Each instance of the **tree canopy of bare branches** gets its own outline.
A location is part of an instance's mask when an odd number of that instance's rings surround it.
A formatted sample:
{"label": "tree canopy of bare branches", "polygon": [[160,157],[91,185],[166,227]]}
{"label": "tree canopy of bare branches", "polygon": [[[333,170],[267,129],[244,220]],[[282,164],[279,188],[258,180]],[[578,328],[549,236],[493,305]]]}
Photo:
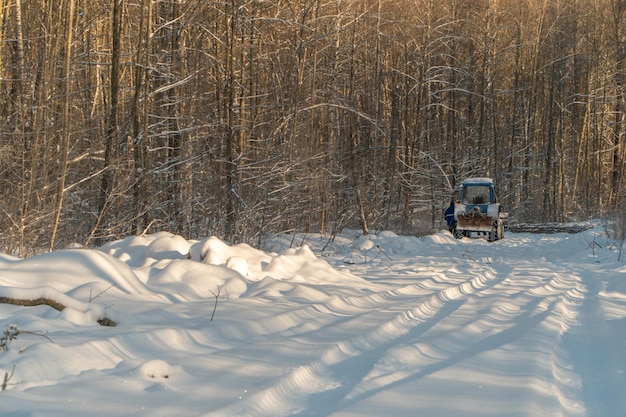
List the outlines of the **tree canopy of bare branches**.
{"label": "tree canopy of bare branches", "polygon": [[331,233],[346,227],[416,233],[437,227],[453,186],[468,175],[492,176],[499,186],[501,199],[513,219],[543,221],[586,218],[614,211],[624,198],[626,183],[626,0],[289,0],[227,0],[211,2],[199,0],[0,0],[0,249],[26,256],[29,250],[63,247],[72,242],[90,244],[144,232],[168,230],[191,237],[217,234],[233,242],[259,243],[268,233],[295,230]]}

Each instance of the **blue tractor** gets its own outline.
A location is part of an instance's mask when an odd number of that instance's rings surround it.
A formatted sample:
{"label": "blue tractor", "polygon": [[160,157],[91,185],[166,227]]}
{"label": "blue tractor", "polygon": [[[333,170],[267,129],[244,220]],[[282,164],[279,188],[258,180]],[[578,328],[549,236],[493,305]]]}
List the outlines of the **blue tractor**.
{"label": "blue tractor", "polygon": [[493,180],[489,178],[468,178],[462,182],[459,191],[459,197],[454,204],[454,222],[451,231],[457,238],[466,237],[485,237],[489,241],[494,241],[504,238],[504,233],[505,223],[508,215],[502,211],[495,192]]}

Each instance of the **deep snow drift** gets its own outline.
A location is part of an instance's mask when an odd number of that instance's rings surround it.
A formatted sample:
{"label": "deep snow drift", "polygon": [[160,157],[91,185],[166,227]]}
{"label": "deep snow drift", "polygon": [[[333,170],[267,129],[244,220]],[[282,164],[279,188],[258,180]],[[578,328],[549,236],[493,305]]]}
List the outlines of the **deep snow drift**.
{"label": "deep snow drift", "polygon": [[0,329],[5,350],[0,352],[0,377],[5,377],[0,399],[0,416],[288,416],[335,417],[582,416],[615,417],[626,415],[626,269],[600,227],[577,234],[508,234],[503,241],[455,240],[446,231],[419,239],[384,232],[364,237],[348,231],[331,242],[324,236],[282,236],[273,240],[264,252],[245,245],[230,246],[215,237],[194,242],[166,233],[124,239],[95,250],[68,250],[44,254],[23,260],[0,254],[0,298],[56,301],[57,305],[20,306],[0,303]]}

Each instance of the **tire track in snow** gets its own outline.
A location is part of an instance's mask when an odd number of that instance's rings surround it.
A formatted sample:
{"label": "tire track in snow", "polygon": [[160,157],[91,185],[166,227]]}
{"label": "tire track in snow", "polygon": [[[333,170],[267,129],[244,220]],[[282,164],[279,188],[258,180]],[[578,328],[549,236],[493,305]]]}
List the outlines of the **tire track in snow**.
{"label": "tire track in snow", "polygon": [[[555,266],[557,274],[548,268],[541,273],[534,274],[535,266],[527,269],[527,278],[519,279],[519,273],[525,269],[511,268],[509,272],[501,265],[497,269],[503,277],[499,282],[472,295],[486,300],[471,300],[473,306],[490,306],[486,311],[472,311],[463,318],[463,311],[459,311],[454,317],[467,319],[454,331],[447,326],[439,336],[430,336],[431,341],[422,341],[412,346],[396,349],[391,356],[407,356],[413,360],[413,365],[400,361],[394,366],[393,359],[380,367],[382,371],[369,376],[355,391],[350,393],[335,409],[344,408],[379,393],[425,377],[464,362],[466,368],[468,359],[488,352],[490,363],[496,369],[507,370],[502,376],[518,385],[525,386],[531,397],[526,400],[520,400],[529,416],[539,410],[553,409],[555,416],[579,416],[585,410],[578,401],[579,395],[572,395],[578,387],[578,376],[573,372],[561,345],[562,335],[578,323],[576,307],[584,295],[580,281],[567,270]],[[467,311],[471,307],[466,304],[462,309]],[[511,357],[511,348],[516,352],[515,356]],[[512,377],[519,372],[519,378]]]}
{"label": "tire track in snow", "polygon": [[[476,274],[460,283],[437,290],[416,306],[405,310],[367,333],[347,339],[322,352],[319,357],[308,364],[293,369],[275,383],[239,401],[207,414],[206,417],[229,416],[247,417],[270,416],[278,417],[296,415],[310,408],[311,404],[321,395],[331,395],[335,399],[341,399],[362,378],[355,378],[351,381],[342,381],[342,368],[351,367],[351,361],[371,354],[372,357],[360,362],[360,367],[364,362],[373,366],[380,354],[404,338],[415,338],[458,309],[470,295],[488,288],[498,282],[497,277],[493,270],[488,267],[482,273]],[[385,291],[382,298],[391,304],[396,296],[406,297],[407,287],[397,291]],[[377,295],[370,295],[370,302],[377,299]],[[366,367],[360,371],[364,374],[370,370]]]}
{"label": "tire track in snow", "polygon": [[[588,292],[581,279],[572,268],[553,261],[542,259],[529,265],[516,265],[510,272],[508,277],[503,281],[503,285],[518,286],[520,299],[537,300],[538,305],[545,313],[542,321],[536,323],[537,329],[533,329],[533,337],[527,337],[528,341],[522,342],[523,335],[518,335],[520,348],[533,351],[532,365],[528,369],[534,369],[532,387],[549,394],[549,399],[542,399],[537,395],[537,409],[550,410],[552,416],[585,416],[585,407],[580,401],[580,378],[573,368],[570,356],[564,347],[564,339],[572,330],[580,326],[581,308],[587,297]],[[520,322],[519,317],[514,320]]]}
{"label": "tire track in snow", "polygon": [[[329,304],[318,304],[316,308],[323,306],[331,313],[345,309],[345,320],[350,321],[355,310],[375,305],[388,312],[399,311],[393,318],[358,336],[345,339],[332,348],[327,349],[309,363],[291,370],[267,386],[243,399],[211,412],[206,416],[310,416],[327,415],[365,400],[374,395],[447,369],[466,369],[467,360],[485,353],[502,361],[505,381],[515,379],[525,390],[527,398],[519,400],[529,416],[539,410],[558,416],[583,416],[585,411],[579,401],[579,378],[573,370],[562,338],[579,323],[580,308],[585,299],[586,290],[579,277],[570,269],[544,259],[534,262],[497,262],[492,267],[493,259],[477,257],[481,261],[470,259],[461,270],[448,275],[435,272],[419,283],[362,296],[339,297]],[[423,349],[422,358],[427,356],[432,360],[408,370],[397,368],[391,379],[363,380],[390,350],[396,351],[400,345],[409,343],[409,348]],[[441,322],[446,322],[433,341],[433,333],[429,332],[428,340],[412,343]],[[405,308],[412,294],[425,298],[416,307]],[[457,281],[466,271],[472,271],[474,278]],[[477,312],[471,309],[477,306],[488,306],[487,311]],[[451,337],[444,333],[458,333],[449,327],[451,322],[460,333]],[[523,360],[509,356],[522,354]],[[457,319],[445,320],[454,314]],[[514,365],[505,365],[513,359]],[[431,290],[430,295],[422,295]]]}
{"label": "tire track in snow", "polygon": [[563,336],[579,323],[579,305],[585,297],[585,289],[578,276],[571,271],[546,260],[547,264],[539,273],[535,272],[537,277],[545,277],[546,281],[541,285],[527,289],[525,295],[539,299],[553,299],[552,307],[546,310],[547,317],[540,327],[541,331],[538,338],[534,342],[534,348],[537,353],[534,360],[536,379],[541,379],[541,385],[546,393],[550,393],[551,399],[548,406],[544,405],[543,409],[552,408],[551,414],[558,417],[565,416],[584,416],[584,406],[579,400],[579,394],[580,378],[572,368],[569,356],[563,349]]}
{"label": "tire track in snow", "polygon": [[[535,405],[541,410],[552,409],[551,415],[560,416],[584,416],[584,406],[579,400],[580,378],[573,369],[569,355],[563,345],[565,336],[580,325],[581,307],[587,296],[587,290],[581,279],[573,269],[558,262],[541,259],[531,263],[524,262],[513,266],[502,283],[504,287],[515,288],[516,299],[525,300],[536,300],[538,310],[543,312],[543,319],[536,322],[532,337],[520,333],[517,338],[520,349],[533,352],[533,357],[528,369],[533,369],[533,381],[529,382],[534,389],[550,394],[550,401],[544,399],[542,404]],[[510,289],[493,288],[489,290],[503,294],[510,293]],[[521,314],[511,320],[521,323]],[[536,396],[538,401],[542,403],[540,396]],[[522,341],[525,337],[529,341]]]}
{"label": "tire track in snow", "polygon": [[[237,323],[237,334],[227,333],[233,329],[230,324],[215,323],[211,330],[217,332],[224,338],[235,341],[266,341],[276,334],[282,337],[297,336],[318,331],[323,328],[352,321],[376,311],[377,313],[386,308],[404,311],[404,303],[414,304],[417,297],[427,297],[436,291],[458,291],[467,295],[483,285],[480,277],[468,281],[466,278],[468,274],[457,271],[453,272],[457,277],[446,276],[439,269],[431,274],[431,278],[422,280],[418,283],[385,289],[388,286],[376,285],[378,291],[373,291],[369,288],[361,295],[333,295],[321,301],[311,302],[305,299],[300,307],[296,305],[300,302],[292,299],[287,295],[265,298],[276,306],[287,302],[291,308],[275,313],[269,308],[267,316],[258,316],[258,310],[254,308],[255,316],[246,321]],[[485,276],[493,275],[493,271],[485,270]],[[333,320],[321,322],[320,317]],[[455,282],[462,277],[461,283],[455,284]],[[493,279],[482,277],[483,281]],[[241,302],[246,303],[245,297]],[[313,287],[318,291],[320,287]]]}

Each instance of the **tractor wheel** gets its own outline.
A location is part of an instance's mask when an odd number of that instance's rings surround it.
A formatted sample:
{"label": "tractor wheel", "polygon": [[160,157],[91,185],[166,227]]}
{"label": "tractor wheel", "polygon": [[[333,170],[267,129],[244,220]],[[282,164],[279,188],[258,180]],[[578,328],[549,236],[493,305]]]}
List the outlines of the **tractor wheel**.
{"label": "tractor wheel", "polygon": [[501,224],[498,228],[498,235],[497,239],[499,240],[504,238],[504,226],[502,225]]}

